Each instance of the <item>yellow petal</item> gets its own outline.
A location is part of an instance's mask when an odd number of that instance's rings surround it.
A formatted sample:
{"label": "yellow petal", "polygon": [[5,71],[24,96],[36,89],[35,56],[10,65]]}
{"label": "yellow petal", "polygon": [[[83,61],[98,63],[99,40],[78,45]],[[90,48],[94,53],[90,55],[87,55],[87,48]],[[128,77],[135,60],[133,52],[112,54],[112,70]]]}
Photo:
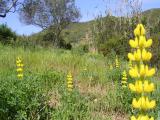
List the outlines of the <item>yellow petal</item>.
{"label": "yellow petal", "polygon": [[132,115],[131,120],[137,120],[135,116],[133,116]]}
{"label": "yellow petal", "polygon": [[134,29],[134,34],[135,36],[139,36],[140,34],[140,33],[139,29],[135,28],[137,29]]}
{"label": "yellow petal", "polygon": [[155,100],[153,100],[148,103],[147,104],[148,109],[151,109],[155,107],[156,105],[156,104]]}
{"label": "yellow petal", "polygon": [[129,43],[132,48],[137,48],[138,46],[138,42],[133,40],[130,40]]}
{"label": "yellow petal", "polygon": [[133,98],[132,105],[134,108],[140,108],[140,101],[137,101],[136,98]]}
{"label": "yellow petal", "polygon": [[139,48],[137,51],[137,52],[134,53],[134,57],[136,61],[140,61],[141,59],[141,52]]}
{"label": "yellow petal", "polygon": [[141,109],[146,110],[147,109],[145,97],[143,95],[140,100],[139,98],[139,101],[141,105]]}
{"label": "yellow petal", "polygon": [[153,68],[149,70],[148,70],[146,74],[147,77],[150,77],[154,75],[155,73],[155,69]]}
{"label": "yellow petal", "polygon": [[146,41],[145,47],[147,48],[151,46],[152,44],[152,39],[148,39],[150,40]]}
{"label": "yellow petal", "polygon": [[145,68],[143,64],[141,64],[140,67],[140,76],[143,77],[144,77],[146,73]]}
{"label": "yellow petal", "polygon": [[135,85],[134,85],[130,83],[129,86],[130,90],[134,92],[136,91]]}
{"label": "yellow petal", "polygon": [[150,83],[150,85],[146,79],[144,82],[144,91],[146,92],[150,92],[154,91],[155,88],[153,83]]}
{"label": "yellow petal", "polygon": [[142,81],[136,81],[135,88],[136,86],[136,92],[140,93],[144,92],[143,91]]}
{"label": "yellow petal", "polygon": [[133,54],[132,53],[128,53],[128,57],[130,61],[134,61],[135,59]]}
{"label": "yellow petal", "polygon": [[142,48],[146,45],[146,38],[144,36],[140,36],[139,39],[139,47]]}
{"label": "yellow petal", "polygon": [[140,26],[140,35],[145,35],[145,30],[143,25],[142,24],[138,25]]}
{"label": "yellow petal", "polygon": [[22,72],[24,70],[21,68],[17,68],[17,72]]}

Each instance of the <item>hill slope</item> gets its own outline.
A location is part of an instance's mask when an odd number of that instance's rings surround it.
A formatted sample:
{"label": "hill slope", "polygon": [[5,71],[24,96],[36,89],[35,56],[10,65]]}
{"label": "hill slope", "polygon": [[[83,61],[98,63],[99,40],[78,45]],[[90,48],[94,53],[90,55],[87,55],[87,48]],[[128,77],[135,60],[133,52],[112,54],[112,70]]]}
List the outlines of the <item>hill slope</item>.
{"label": "hill slope", "polygon": [[[63,32],[63,35],[66,42],[76,43],[84,38],[89,29],[92,29],[93,25],[95,22],[95,20],[91,20],[93,21],[83,22],[77,23],[73,23],[66,28]],[[147,19],[148,26],[149,25],[154,27],[160,19],[160,8],[155,8],[157,9],[153,9],[147,10],[143,12],[142,11],[142,16],[146,17]],[[43,36],[44,32],[39,32],[41,33],[38,33],[34,35],[33,34],[33,38],[35,36]]]}
{"label": "hill slope", "polygon": [[156,22],[159,22],[160,18],[160,8],[157,8],[153,9],[147,10],[142,13],[142,15],[148,19],[147,23],[148,22],[150,23],[148,24],[154,26],[158,23]]}
{"label": "hill slope", "polygon": [[[71,42],[75,41],[74,42],[78,40],[76,39],[80,39],[84,37],[85,37],[86,32],[93,26],[94,21],[95,20],[81,23],[75,23],[69,26],[67,30],[64,31],[68,34],[65,36],[65,37],[67,41],[71,41]],[[142,11],[142,16],[146,18],[147,18],[147,23],[152,26],[155,26],[160,19],[160,8],[157,8],[153,9],[147,10],[143,12]]]}

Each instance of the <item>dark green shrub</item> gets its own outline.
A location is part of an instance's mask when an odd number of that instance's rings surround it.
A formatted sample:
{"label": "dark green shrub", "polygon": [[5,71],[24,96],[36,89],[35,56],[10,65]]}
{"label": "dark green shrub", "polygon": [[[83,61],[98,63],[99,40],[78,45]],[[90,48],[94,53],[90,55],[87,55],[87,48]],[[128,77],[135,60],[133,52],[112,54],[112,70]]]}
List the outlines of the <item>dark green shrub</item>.
{"label": "dark green shrub", "polygon": [[0,88],[0,120],[45,120],[50,119],[51,115],[52,109],[49,105],[50,96],[48,95],[51,90],[56,86],[56,83],[60,85],[62,82],[63,75],[55,71],[51,72],[52,71],[46,71],[45,73],[37,74],[25,73],[25,76],[23,80],[18,80],[16,76],[16,73],[12,71],[9,77],[7,72],[6,76],[4,73],[0,78],[0,83],[1,81]]}
{"label": "dark green shrub", "polygon": [[0,24],[0,40],[3,44],[7,44],[16,40],[16,33],[11,30],[6,24],[2,24],[1,26]]}

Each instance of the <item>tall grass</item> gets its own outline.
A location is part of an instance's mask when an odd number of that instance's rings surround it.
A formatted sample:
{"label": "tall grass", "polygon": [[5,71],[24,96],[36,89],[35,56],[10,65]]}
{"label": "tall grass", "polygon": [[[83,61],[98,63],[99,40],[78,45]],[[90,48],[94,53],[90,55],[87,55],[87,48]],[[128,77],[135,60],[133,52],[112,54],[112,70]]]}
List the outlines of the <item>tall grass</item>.
{"label": "tall grass", "polygon": [[[130,114],[129,110],[131,110],[128,102],[131,102],[128,97],[122,97],[126,95],[125,91],[121,90],[121,71],[128,68],[127,64],[128,62],[120,58],[120,68],[115,68],[112,70],[108,69],[111,62],[115,66],[115,55],[112,60],[110,57],[105,57],[99,54],[91,54],[89,53],[81,54],[70,51],[60,49],[44,48],[26,49],[19,47],[15,48],[8,46],[4,46],[0,45],[0,79],[1,83],[0,88],[0,118],[10,119],[17,119],[36,120],[40,119],[53,120],[101,120],[127,119],[128,114]],[[19,81],[16,76],[16,59],[17,55],[23,58],[24,68],[24,80]],[[66,78],[68,71],[71,71],[73,76],[73,82],[75,87],[72,94],[68,94],[66,87]],[[17,100],[22,101],[17,104]],[[1,106],[3,102],[5,106]],[[14,112],[12,110],[13,108]],[[12,112],[12,118],[11,117]]]}

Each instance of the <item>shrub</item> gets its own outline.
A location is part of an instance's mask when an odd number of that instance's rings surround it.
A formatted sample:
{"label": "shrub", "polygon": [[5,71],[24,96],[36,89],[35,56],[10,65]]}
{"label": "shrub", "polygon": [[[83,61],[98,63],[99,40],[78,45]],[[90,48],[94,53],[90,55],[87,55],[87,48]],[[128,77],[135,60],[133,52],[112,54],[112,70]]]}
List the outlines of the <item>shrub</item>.
{"label": "shrub", "polygon": [[2,24],[1,26],[0,24],[0,40],[3,44],[7,44],[11,42],[16,40],[16,33],[11,30],[6,24]]}

